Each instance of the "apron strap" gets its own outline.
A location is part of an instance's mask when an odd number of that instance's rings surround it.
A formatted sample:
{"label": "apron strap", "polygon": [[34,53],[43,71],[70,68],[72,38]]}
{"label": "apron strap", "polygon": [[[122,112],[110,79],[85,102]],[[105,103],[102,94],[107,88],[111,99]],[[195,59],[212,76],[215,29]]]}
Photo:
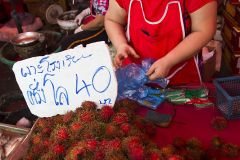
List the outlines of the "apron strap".
{"label": "apron strap", "polygon": [[191,27],[187,26],[188,21],[189,23],[190,17],[190,16],[187,9],[186,4],[186,0],[183,0],[183,8],[184,12],[183,10],[182,14],[184,25],[185,35],[186,37],[189,33],[190,35],[190,28]]}

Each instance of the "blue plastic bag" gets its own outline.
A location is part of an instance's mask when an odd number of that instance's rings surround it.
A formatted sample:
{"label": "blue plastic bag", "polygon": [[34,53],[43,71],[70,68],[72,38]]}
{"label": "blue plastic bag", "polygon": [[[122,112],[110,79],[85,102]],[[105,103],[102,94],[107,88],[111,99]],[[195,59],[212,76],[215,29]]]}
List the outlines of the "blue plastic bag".
{"label": "blue plastic bag", "polygon": [[162,103],[164,101],[165,97],[163,90],[152,88],[146,85],[146,84],[151,83],[153,83],[164,88],[168,85],[168,80],[164,79],[159,79],[152,81],[147,78],[146,73],[154,61],[150,59],[147,59],[143,61],[141,65],[135,64],[130,64],[122,68],[119,68],[116,72],[118,83],[118,99],[122,99],[127,98],[134,100],[145,106],[155,109],[156,109],[158,105]]}

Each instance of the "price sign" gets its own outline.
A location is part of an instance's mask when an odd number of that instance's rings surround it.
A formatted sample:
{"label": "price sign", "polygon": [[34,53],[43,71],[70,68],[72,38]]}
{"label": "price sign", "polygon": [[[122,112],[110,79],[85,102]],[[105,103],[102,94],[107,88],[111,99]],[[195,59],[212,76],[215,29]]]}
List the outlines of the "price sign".
{"label": "price sign", "polygon": [[104,105],[114,105],[117,95],[117,82],[108,47],[104,42],[97,42],[88,45],[85,47],[79,46],[73,49],[66,50],[61,52],[43,56],[35,57],[20,61],[14,64],[13,69],[17,82],[23,94],[29,108],[32,113],[40,117],[49,117],[58,114],[63,114],[70,110],[74,110],[81,105],[82,102],[87,100],[95,102],[100,109]]}

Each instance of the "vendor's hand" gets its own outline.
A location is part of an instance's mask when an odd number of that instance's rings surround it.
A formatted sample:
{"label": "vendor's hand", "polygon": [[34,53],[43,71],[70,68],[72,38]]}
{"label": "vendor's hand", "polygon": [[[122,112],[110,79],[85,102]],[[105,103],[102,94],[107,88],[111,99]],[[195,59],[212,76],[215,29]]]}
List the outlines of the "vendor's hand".
{"label": "vendor's hand", "polygon": [[117,49],[117,53],[114,60],[114,63],[116,67],[120,67],[122,65],[122,61],[129,56],[129,55],[134,57],[135,58],[139,58],[139,56],[131,46],[127,44],[124,44],[120,45]]}
{"label": "vendor's hand", "polygon": [[156,80],[158,78],[166,78],[171,68],[170,63],[166,60],[163,58],[160,59],[153,63],[149,70],[148,69],[147,76],[148,76],[150,80]]}
{"label": "vendor's hand", "polygon": [[79,25],[81,25],[82,21],[85,16],[90,15],[90,8],[88,8],[84,10],[76,16],[74,21]]}
{"label": "vendor's hand", "polygon": [[80,26],[76,29],[75,28],[74,34],[84,31],[82,27],[84,26],[82,25]]}

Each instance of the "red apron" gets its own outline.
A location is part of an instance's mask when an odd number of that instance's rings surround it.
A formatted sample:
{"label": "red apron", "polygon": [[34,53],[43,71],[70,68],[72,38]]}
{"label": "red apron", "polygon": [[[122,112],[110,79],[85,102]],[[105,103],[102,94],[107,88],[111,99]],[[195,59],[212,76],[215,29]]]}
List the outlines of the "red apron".
{"label": "red apron", "polygon": [[[123,64],[134,63],[140,63],[144,59],[148,58],[152,58],[156,60],[162,57],[172,50],[176,45],[182,41],[185,36],[184,21],[183,23],[181,3],[182,2],[174,0],[162,0],[159,4],[159,0],[131,0],[129,5],[128,16],[128,22],[126,35],[128,40],[135,50],[141,57],[140,59],[136,59],[129,57]],[[197,63],[195,57],[187,61],[173,67],[170,72],[167,78],[170,80],[170,84],[174,84],[201,83],[201,79]]]}

